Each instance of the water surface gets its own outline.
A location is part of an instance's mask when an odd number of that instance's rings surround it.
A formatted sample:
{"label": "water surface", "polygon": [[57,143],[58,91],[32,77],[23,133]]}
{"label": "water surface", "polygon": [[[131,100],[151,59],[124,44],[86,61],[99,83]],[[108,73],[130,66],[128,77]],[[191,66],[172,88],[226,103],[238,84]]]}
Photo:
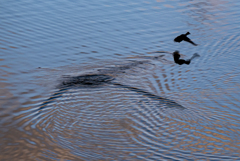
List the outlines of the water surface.
{"label": "water surface", "polygon": [[[239,63],[240,35],[240,2],[227,0],[191,1],[174,0],[170,1],[111,1],[101,0],[93,2],[87,1],[66,1],[52,2],[25,0],[15,1],[0,1],[0,18],[1,22],[0,33],[0,130],[0,160],[238,160],[240,155],[240,82]],[[193,60],[190,65],[181,65],[175,64],[171,55],[167,53],[157,53],[153,51],[165,51],[172,52],[178,49],[184,59],[190,58],[195,52],[201,56]],[[190,38],[199,45],[195,46],[185,42],[174,43],[173,38],[188,31],[191,33]],[[68,83],[79,78],[83,83]]]}

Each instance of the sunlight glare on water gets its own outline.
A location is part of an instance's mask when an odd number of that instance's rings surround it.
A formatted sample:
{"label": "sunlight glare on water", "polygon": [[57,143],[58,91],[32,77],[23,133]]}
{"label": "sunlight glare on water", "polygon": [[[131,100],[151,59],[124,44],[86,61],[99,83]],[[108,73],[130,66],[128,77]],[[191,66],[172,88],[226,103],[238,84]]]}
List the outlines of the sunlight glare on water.
{"label": "sunlight glare on water", "polygon": [[[87,160],[229,160],[239,160],[240,152],[240,74],[239,70],[240,64],[240,29],[240,2],[227,0],[166,1],[162,0],[144,1],[109,1],[105,0],[93,1],[42,1],[22,0],[16,1],[0,1],[0,17],[1,23],[0,36],[0,160]],[[200,57],[193,59],[190,65],[176,65],[171,54],[157,51],[173,52],[179,50],[182,59],[189,59],[194,53],[198,53]],[[185,42],[177,43],[173,41],[176,36],[189,32],[189,36],[198,46]]]}

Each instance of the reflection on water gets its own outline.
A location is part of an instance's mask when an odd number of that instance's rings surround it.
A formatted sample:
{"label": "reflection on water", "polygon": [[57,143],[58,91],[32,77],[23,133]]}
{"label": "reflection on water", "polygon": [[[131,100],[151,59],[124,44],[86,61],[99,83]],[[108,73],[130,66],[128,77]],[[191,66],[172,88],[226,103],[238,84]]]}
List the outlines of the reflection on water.
{"label": "reflection on water", "polygon": [[[240,113],[239,54],[240,44],[239,25],[240,21],[239,2],[222,1],[184,1],[177,0],[171,1],[113,2],[102,0],[93,3],[89,1],[35,2],[22,0],[17,2],[13,1],[2,2],[0,9],[1,16],[0,71],[0,160],[235,160],[239,159],[240,132],[239,117]],[[200,58],[192,60],[190,65],[181,65],[175,64],[171,53],[177,50],[181,51],[181,58],[186,59],[191,57],[193,53],[199,53]],[[177,36],[188,31],[192,33],[191,39],[199,45],[195,46],[189,43],[174,43],[173,39]],[[168,51],[167,53],[153,51]]]}

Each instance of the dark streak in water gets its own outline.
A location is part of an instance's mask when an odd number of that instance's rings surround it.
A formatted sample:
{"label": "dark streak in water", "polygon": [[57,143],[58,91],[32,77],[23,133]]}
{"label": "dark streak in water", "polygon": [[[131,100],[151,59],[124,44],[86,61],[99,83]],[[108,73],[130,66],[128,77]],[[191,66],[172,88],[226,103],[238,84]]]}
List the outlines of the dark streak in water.
{"label": "dark streak in water", "polygon": [[112,84],[120,87],[125,88],[132,91],[139,93],[148,97],[152,99],[155,99],[160,101],[160,103],[168,105],[168,107],[173,107],[183,109],[184,109],[186,108],[181,105],[169,99],[165,98],[159,96],[146,91],[145,90],[134,87],[128,86],[129,85],[125,85],[118,83],[112,83]]}
{"label": "dark streak in water", "polygon": [[61,86],[66,87],[70,87],[78,85],[95,86],[101,85],[112,81],[113,80],[115,79],[113,77],[109,75],[99,74],[93,74],[89,75],[86,75],[71,77],[66,81],[63,81],[61,85],[60,86],[61,89]]}

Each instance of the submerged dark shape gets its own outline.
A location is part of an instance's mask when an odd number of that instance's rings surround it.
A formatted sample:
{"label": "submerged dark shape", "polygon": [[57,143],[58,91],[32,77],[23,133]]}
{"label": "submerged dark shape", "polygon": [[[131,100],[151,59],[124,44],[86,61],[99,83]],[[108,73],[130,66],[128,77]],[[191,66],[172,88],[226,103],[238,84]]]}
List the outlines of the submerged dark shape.
{"label": "submerged dark shape", "polygon": [[117,86],[121,88],[123,88],[139,93],[148,97],[153,98],[159,100],[161,104],[165,104],[170,105],[167,107],[177,107],[184,108],[184,107],[177,103],[171,100],[155,95],[141,89],[134,87],[133,87],[126,85],[121,84],[117,82],[114,82],[115,78],[113,76],[105,74],[86,74],[88,75],[84,75],[69,77],[58,86],[58,91],[57,91],[50,96],[47,100],[42,103],[38,109],[38,113],[37,115],[43,110],[48,107],[49,104],[53,102],[57,99],[59,98],[70,89],[75,88],[94,88],[101,87],[106,84],[111,85]]}
{"label": "submerged dark shape", "polygon": [[101,85],[105,83],[107,83],[113,80],[115,78],[109,75],[101,74],[88,74],[90,75],[85,75],[70,77],[66,80],[61,83],[60,87],[68,87],[80,85],[89,85],[87,86],[91,85],[93,86],[96,85]]}
{"label": "submerged dark shape", "polygon": [[180,65],[185,64],[189,65],[191,63],[191,59],[192,61],[195,57],[199,57],[199,54],[196,53],[194,54],[193,55],[190,59],[186,60],[182,59],[180,59],[180,56],[179,51],[175,51],[173,54],[174,59],[175,63]]}
{"label": "submerged dark shape", "polygon": [[192,41],[192,40],[187,37],[188,34],[189,36],[190,32],[185,33],[187,34],[182,34],[178,36],[174,39],[175,42],[179,42],[180,44],[181,41],[185,41],[190,43],[196,46],[198,45],[196,44]]}

